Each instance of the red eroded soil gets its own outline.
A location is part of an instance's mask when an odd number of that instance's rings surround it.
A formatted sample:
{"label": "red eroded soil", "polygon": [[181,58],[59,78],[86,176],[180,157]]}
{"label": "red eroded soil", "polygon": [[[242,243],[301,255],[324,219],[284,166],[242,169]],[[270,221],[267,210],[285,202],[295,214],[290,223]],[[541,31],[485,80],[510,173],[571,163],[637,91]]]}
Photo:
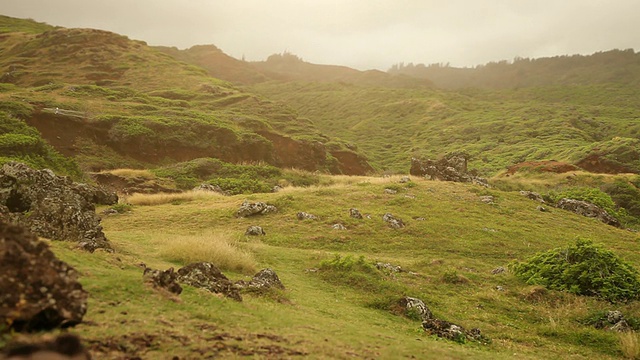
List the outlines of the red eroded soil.
{"label": "red eroded soil", "polygon": [[506,174],[511,175],[515,174],[516,172],[523,171],[545,172],[554,173],[563,173],[575,171],[580,170],[578,166],[571,164],[563,162],[552,160],[545,160],[543,161],[533,161],[520,163],[512,166],[508,168]]}

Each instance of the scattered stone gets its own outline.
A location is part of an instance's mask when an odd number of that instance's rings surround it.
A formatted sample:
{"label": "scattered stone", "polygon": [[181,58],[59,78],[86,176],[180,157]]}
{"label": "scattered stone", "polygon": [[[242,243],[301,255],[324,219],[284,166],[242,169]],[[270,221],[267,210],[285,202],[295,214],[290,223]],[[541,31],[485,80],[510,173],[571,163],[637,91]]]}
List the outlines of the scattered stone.
{"label": "scattered stone", "polygon": [[573,199],[564,198],[559,200],[556,207],[566,210],[571,211],[577,214],[587,217],[595,218],[601,221],[606,224],[617,227],[620,227],[620,224],[618,220],[599,207],[591,203],[584,201],[577,200]]}
{"label": "scattered stone", "polygon": [[236,217],[246,217],[256,215],[263,215],[277,212],[277,208],[275,206],[269,205],[263,202],[250,203],[246,201],[244,201],[239,209],[236,213]]}
{"label": "scattered stone", "polygon": [[536,210],[542,212],[549,212],[548,208],[545,207],[541,205],[540,205],[536,207]]}
{"label": "scattered stone", "polygon": [[425,321],[433,318],[433,314],[423,301],[421,299],[410,297],[405,296],[398,301],[398,305],[405,309],[405,314],[410,313],[414,313],[418,315],[422,321]]}
{"label": "scattered stone", "polygon": [[273,269],[266,268],[261,270],[248,282],[241,280],[236,282],[236,286],[242,289],[247,289],[254,290],[263,291],[267,290],[271,288],[277,288],[282,290],[286,289]]}
{"label": "scattered stone", "polygon": [[622,312],[618,310],[609,311],[593,325],[597,328],[600,329],[606,328],[612,331],[623,332],[627,332],[633,330],[629,324],[624,317]]}
{"label": "scattered stone", "polygon": [[343,225],[339,223],[332,225],[332,229],[337,230],[347,230],[347,228]]}
{"label": "scattered stone", "polygon": [[276,193],[282,190],[283,188],[277,185],[276,185],[272,188],[272,192]]}
{"label": "scattered stone", "polygon": [[527,191],[522,190],[521,192],[520,190],[520,195],[524,196],[532,200],[537,201],[543,203],[545,203],[545,201],[540,194],[535,192]]}
{"label": "scattered stone", "polygon": [[487,187],[489,186],[486,179],[476,176],[476,173],[467,171],[468,154],[457,152],[455,153],[449,153],[439,160],[423,159],[411,158],[411,165],[410,174],[416,176],[423,176],[428,179],[433,180],[461,182],[469,182]]}
{"label": "scattered stone", "polygon": [[[0,220],[0,324],[9,326],[3,330],[25,332],[48,330],[59,327],[73,326],[81,322],[87,310],[88,294],[77,280],[78,274],[72,267],[56,258],[48,245],[22,227],[6,223]],[[1,332],[4,326],[0,326]]]}
{"label": "scattered stone", "polygon": [[495,229],[485,227],[481,229],[482,231],[494,233],[498,231]]}
{"label": "scattered stone", "polygon": [[505,290],[503,286],[497,285],[495,288],[497,291],[504,292]]}
{"label": "scattered stone", "polygon": [[298,212],[297,215],[296,214],[298,220],[317,220],[318,218],[314,215],[309,213],[303,212]]}
{"label": "scattered stone", "polygon": [[484,203],[489,204],[494,204],[494,197],[489,195],[485,195],[487,196],[480,196],[480,200]]}
{"label": "scattered stone", "polygon": [[203,183],[198,186],[193,188],[193,191],[200,191],[218,193],[227,196],[230,194],[228,192],[223,190],[220,186],[204,183]]}
{"label": "scattered stone", "polygon": [[365,213],[364,218],[368,219],[372,219],[371,215],[370,214],[366,214]]}
{"label": "scattered stone", "polygon": [[397,265],[393,265],[389,263],[387,263],[377,262],[375,265],[377,269],[382,270],[386,270],[393,273],[402,272],[402,270],[401,266]]}
{"label": "scattered stone", "polygon": [[262,236],[266,235],[266,232],[261,228],[263,227],[251,225],[253,226],[249,226],[245,232],[245,235],[248,236]]}
{"label": "scattered stone", "polygon": [[505,273],[506,271],[506,269],[504,267],[500,266],[491,271],[491,274],[495,275]]}
{"label": "scattered stone", "polygon": [[398,191],[393,189],[387,188],[385,188],[384,191],[387,194],[396,194],[397,192]]}
{"label": "scattered stone", "polygon": [[239,293],[237,288],[214,264],[207,262],[190,263],[177,271],[177,280],[181,283],[189,285],[198,288],[202,288],[214,293],[218,293],[237,301],[242,301],[242,298]]}
{"label": "scattered stone", "polygon": [[424,217],[413,217],[414,220],[419,221],[424,221],[427,219]]}
{"label": "scattered stone", "polygon": [[88,360],[92,358],[89,352],[84,346],[79,338],[75,335],[66,333],[68,334],[62,334],[51,340],[42,339],[35,341],[19,341],[8,344],[4,350],[0,354],[0,358],[5,359],[50,359],[48,360],[61,359]]}
{"label": "scattered stone", "polygon": [[309,272],[313,273],[318,272],[321,270],[317,268],[309,268],[304,270],[306,271],[304,272]]}
{"label": "scattered stone", "polygon": [[451,323],[447,321],[434,318],[423,320],[422,326],[429,334],[444,338],[458,342],[464,342],[467,340],[485,343],[490,342],[485,337],[481,335],[481,331],[476,328],[470,330],[466,330],[461,326]]}
{"label": "scattered stone", "polygon": [[405,225],[401,219],[399,218],[394,217],[391,213],[385,213],[382,218],[385,222],[389,223],[390,226],[395,229],[399,229],[405,227]]}
{"label": "scattered stone", "polygon": [[70,178],[57,176],[50,170],[35,170],[22,163],[8,162],[0,170],[0,217],[4,217],[7,221],[25,227],[38,236],[56,240],[78,241],[80,247],[91,252],[100,248],[112,251],[111,246],[104,235],[100,222],[100,218],[95,212],[94,202],[117,202],[117,196],[110,197],[108,193],[84,184],[74,183]]}
{"label": "scattered stone", "polygon": [[407,198],[414,199],[418,198],[414,195],[412,194],[406,194],[404,196]]}
{"label": "scattered stone", "polygon": [[401,177],[401,178],[399,182],[402,183],[407,183],[411,181],[410,177],[408,176],[405,176]]}
{"label": "scattered stone", "polygon": [[350,217],[358,219],[363,219],[363,216],[358,209],[354,208],[350,208],[349,211]]}
{"label": "scattered stone", "polygon": [[178,277],[176,273],[173,268],[163,271],[145,267],[143,274],[143,281],[151,285],[157,289],[162,289],[174,294],[178,295],[182,292],[182,288],[177,282]]}
{"label": "scattered stone", "polygon": [[110,208],[104,210],[100,213],[103,215],[109,216],[110,215],[117,215],[119,213],[116,209]]}

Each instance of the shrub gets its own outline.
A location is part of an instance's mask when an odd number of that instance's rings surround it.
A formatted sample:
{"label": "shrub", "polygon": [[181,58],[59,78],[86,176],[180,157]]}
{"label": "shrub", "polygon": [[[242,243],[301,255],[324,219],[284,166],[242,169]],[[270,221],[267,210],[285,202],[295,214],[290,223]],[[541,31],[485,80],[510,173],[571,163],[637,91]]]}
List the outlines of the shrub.
{"label": "shrub", "polygon": [[[608,194],[609,194],[613,202],[618,206],[626,210],[627,213],[635,218],[635,222],[640,221],[640,189],[631,182],[631,183],[621,179],[617,179],[614,183],[605,185],[602,189]],[[639,177],[633,180],[638,182]]]}
{"label": "shrub", "polygon": [[365,291],[378,294],[378,295],[390,292],[393,285],[384,281],[383,274],[362,256],[355,258],[351,256],[342,257],[337,254],[333,259],[320,262],[320,272],[321,276],[324,280],[334,284],[343,285]]}
{"label": "shrub", "polygon": [[523,263],[511,263],[510,268],[517,277],[531,285],[541,285],[553,290],[565,290],[578,295],[594,296],[611,302],[628,301],[640,298],[640,283],[637,270],[619,258],[612,252],[594,244],[590,240],[578,239],[575,245],[564,248],[558,248],[535,255]]}

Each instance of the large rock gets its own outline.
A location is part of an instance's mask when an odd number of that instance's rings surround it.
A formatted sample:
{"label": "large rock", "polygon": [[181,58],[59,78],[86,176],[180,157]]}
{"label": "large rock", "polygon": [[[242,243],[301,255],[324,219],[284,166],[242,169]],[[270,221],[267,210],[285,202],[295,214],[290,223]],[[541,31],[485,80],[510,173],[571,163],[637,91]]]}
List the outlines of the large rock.
{"label": "large rock", "polygon": [[0,169],[0,216],[4,216],[8,221],[26,227],[39,236],[57,240],[77,241],[82,248],[91,252],[99,248],[111,250],[111,247],[104,234],[100,223],[100,218],[95,212],[94,202],[107,203],[117,201],[117,196],[85,184],[75,183],[67,177],[56,176],[51,170],[35,170],[21,163],[9,162]]}
{"label": "large rock", "polygon": [[238,217],[246,217],[256,215],[262,215],[270,213],[274,213],[277,212],[277,208],[275,206],[269,205],[263,202],[250,203],[246,201],[244,201],[239,209],[237,210],[236,215]]}
{"label": "large rock", "polygon": [[143,281],[151,285],[157,289],[162,289],[174,294],[179,295],[182,291],[182,287],[177,283],[178,276],[172,267],[165,271],[148,268],[145,267],[143,274]]}
{"label": "large rock", "polygon": [[476,183],[484,186],[488,186],[486,179],[477,176],[467,170],[468,155],[461,153],[450,153],[438,160],[412,158],[411,163],[410,174],[416,176],[422,176],[428,179],[435,180],[459,182],[467,182]]}
{"label": "large rock", "polygon": [[203,262],[190,264],[178,270],[178,281],[198,288],[202,288],[214,293],[219,293],[237,301],[242,301],[242,298],[239,293],[237,288],[213,263]]}
{"label": "large rock", "polygon": [[21,227],[0,221],[0,324],[7,324],[12,331],[35,331],[48,330],[58,327],[67,327],[80,323],[87,310],[87,301],[88,295],[77,280],[77,272],[70,266],[56,258],[47,245]]}
{"label": "large rock", "polygon": [[257,291],[264,291],[273,288],[284,290],[285,288],[275,271],[271,269],[267,268],[261,270],[248,282],[240,280],[235,284],[240,288],[247,289]]}
{"label": "large rock", "polygon": [[586,217],[590,217],[595,218],[609,225],[620,227],[620,224],[618,220],[609,214],[603,209],[591,203],[584,201],[572,199],[564,198],[559,200],[557,204],[558,208],[564,209]]}

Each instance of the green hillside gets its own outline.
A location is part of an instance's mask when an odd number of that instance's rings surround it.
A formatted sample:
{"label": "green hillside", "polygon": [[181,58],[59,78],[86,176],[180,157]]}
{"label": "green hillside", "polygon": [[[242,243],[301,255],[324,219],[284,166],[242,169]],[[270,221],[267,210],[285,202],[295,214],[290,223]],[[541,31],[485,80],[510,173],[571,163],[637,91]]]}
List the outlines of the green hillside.
{"label": "green hillside", "polygon": [[[320,130],[332,136],[358,145],[377,169],[394,172],[407,172],[409,167],[408,159],[413,156],[437,157],[448,152],[465,151],[472,156],[471,166],[490,176],[513,165],[527,161],[551,159],[578,164],[591,155],[602,161],[588,170],[609,172],[607,166],[615,168],[614,160],[618,162],[617,171],[640,172],[638,147],[640,108],[640,92],[637,88],[621,84],[608,84],[584,86],[551,86],[510,90],[488,90],[472,89],[453,91],[430,89],[394,89],[366,86],[293,82],[271,82],[252,86],[251,90],[292,106],[302,115],[312,120]],[[627,157],[618,156],[609,150],[615,147]]]}
{"label": "green hillside", "polygon": [[[593,326],[608,310],[620,310],[631,324],[640,325],[640,302],[615,303],[529,285],[509,272],[493,275],[492,270],[515,261],[524,261],[536,253],[574,244],[577,238],[590,239],[640,269],[639,235],[558,209],[547,212],[536,211],[537,203],[514,192],[489,191],[477,186],[421,180],[399,185],[399,177],[381,178],[336,177],[323,180],[334,184],[329,186],[290,189],[276,194],[224,197],[220,196],[171,198],[131,197],[132,213],[106,217],[102,223],[117,253],[82,253],[61,242],[50,243],[57,254],[80,271],[82,284],[91,295],[86,321],[71,331],[82,334],[98,358],[113,359],[127,357],[155,358],[168,357],[192,358],[253,356],[259,358],[355,358],[489,359],[526,358],[614,359],[623,357],[622,334]],[[178,299],[156,291],[143,283],[141,263],[156,269],[178,268],[190,261],[214,261],[231,280],[246,279],[257,270],[268,267],[276,271],[287,290],[260,295],[244,293],[242,303],[187,286]],[[476,326],[491,343],[484,344],[470,341],[456,342],[425,334],[417,320],[393,305],[404,295],[423,299],[435,316],[470,329]],[[243,200],[268,202],[278,207],[278,213],[259,217],[235,218],[235,213]],[[404,220],[406,228],[394,230],[381,220],[386,211]],[[242,236],[248,225],[261,225],[268,235],[257,238]],[[401,266],[406,272],[393,273],[373,267],[377,261]],[[372,219],[351,219],[348,210],[354,206]],[[320,220],[296,220],[299,210],[316,215]],[[481,202],[480,195],[493,195],[496,203],[491,205]],[[331,229],[336,222],[345,225],[346,230]],[[395,195],[384,192],[385,187],[399,191]],[[231,252],[216,244],[230,243]]]}
{"label": "green hillside", "polygon": [[[262,97],[238,88],[229,83],[209,76],[203,68],[184,63],[149,47],[145,43],[104,31],[88,29],[71,29],[43,27],[40,33],[13,32],[4,34],[0,47],[0,110],[7,121],[21,120],[36,128],[47,142],[63,155],[72,156],[84,170],[99,170],[122,167],[147,167],[211,156],[232,163],[263,162],[281,167],[293,167],[337,173],[363,174],[371,170],[366,160],[344,144],[330,139],[289,107],[274,103]],[[21,21],[4,17],[0,19],[0,26],[10,27]],[[28,26],[33,29],[31,22],[26,21],[24,27],[16,26],[16,32]],[[25,159],[26,153],[16,158]]]}

